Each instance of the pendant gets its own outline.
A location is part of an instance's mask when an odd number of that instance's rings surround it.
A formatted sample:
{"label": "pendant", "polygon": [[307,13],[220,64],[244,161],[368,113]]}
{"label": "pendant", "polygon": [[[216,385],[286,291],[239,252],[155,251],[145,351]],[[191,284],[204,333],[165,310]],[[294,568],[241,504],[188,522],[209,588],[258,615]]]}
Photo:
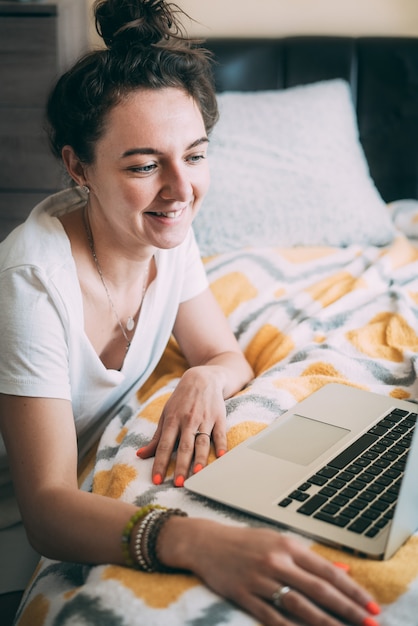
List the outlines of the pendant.
{"label": "pendant", "polygon": [[135,327],[135,323],[134,319],[131,316],[127,318],[126,328],[128,331],[132,331],[134,328]]}

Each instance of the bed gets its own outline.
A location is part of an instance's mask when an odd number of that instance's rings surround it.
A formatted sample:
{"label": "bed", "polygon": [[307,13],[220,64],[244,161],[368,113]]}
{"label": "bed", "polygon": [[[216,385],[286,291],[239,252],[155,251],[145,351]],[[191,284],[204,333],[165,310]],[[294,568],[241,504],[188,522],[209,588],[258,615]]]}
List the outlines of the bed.
{"label": "bed", "polygon": [[[195,227],[211,286],[255,372],[255,380],[227,403],[229,448],[264,428],[296,403],[327,383],[337,382],[412,401],[418,398],[416,374],[418,341],[418,40],[406,38],[315,37],[262,40],[215,40],[207,42],[216,59],[215,74],[222,116],[210,143],[212,187]],[[112,565],[92,566],[42,559],[27,589],[15,620],[18,626],[100,624],[110,626],[207,626],[212,625],[255,626],[256,622],[227,601],[209,591],[191,574],[148,574]],[[172,339],[155,373],[107,426],[101,438],[80,466],[80,487],[142,505],[150,502],[182,508],[189,513],[237,525],[265,525],[262,521],[171,486],[170,474],[162,485],[154,486],[150,479],[152,461],[139,461],[134,453],[152,435],[163,406],[187,365]],[[352,576],[369,588],[383,608],[380,626],[415,626],[418,607],[418,534],[412,537],[390,561],[378,562],[350,555],[301,537],[314,551],[332,560],[349,563]]]}

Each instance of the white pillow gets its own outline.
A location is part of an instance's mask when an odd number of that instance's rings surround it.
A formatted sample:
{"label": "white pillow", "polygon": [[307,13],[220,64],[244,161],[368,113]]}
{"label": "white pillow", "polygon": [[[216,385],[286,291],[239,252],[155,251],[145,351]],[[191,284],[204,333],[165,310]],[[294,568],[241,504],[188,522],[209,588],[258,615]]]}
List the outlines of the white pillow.
{"label": "white pillow", "polygon": [[220,121],[213,131],[208,152],[211,171],[211,187],[195,222],[196,236],[203,256],[249,246],[273,246],[318,245],[345,246],[352,244],[383,245],[392,241],[394,231],[389,212],[370,177],[369,170],[359,139],[356,118],[348,82],[338,79],[276,91],[250,92],[227,92],[219,95]]}

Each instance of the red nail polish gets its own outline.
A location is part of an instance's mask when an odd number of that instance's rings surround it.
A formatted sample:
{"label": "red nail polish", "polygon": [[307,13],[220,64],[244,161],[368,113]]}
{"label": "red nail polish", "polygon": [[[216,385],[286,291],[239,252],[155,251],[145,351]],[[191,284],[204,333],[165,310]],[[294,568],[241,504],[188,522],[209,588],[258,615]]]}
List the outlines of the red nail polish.
{"label": "red nail polish", "polygon": [[[350,570],[350,566],[348,564],[341,562],[333,562],[334,566],[344,570],[347,572],[351,571]],[[370,610],[369,612],[371,612]]]}
{"label": "red nail polish", "polygon": [[380,614],[381,610],[380,606],[375,602],[374,601],[370,601],[366,606],[366,610],[373,615],[376,615]]}
{"label": "red nail polish", "polygon": [[153,476],[152,480],[155,485],[160,485],[162,482],[162,478],[161,474],[158,473]]}
{"label": "red nail polish", "polygon": [[226,452],[225,450],[220,450],[217,452],[217,456],[219,457],[223,456]]}
{"label": "red nail polish", "polygon": [[193,470],[193,474],[195,474],[199,472],[203,469],[203,465],[200,463],[199,463],[195,465]]}
{"label": "red nail polish", "polygon": [[364,619],[362,623],[362,626],[379,626],[377,622],[372,618],[370,617],[368,617]]}
{"label": "red nail polish", "polygon": [[180,475],[176,477],[174,481],[174,485],[177,487],[183,487],[185,478],[181,475]]}
{"label": "red nail polish", "polygon": [[141,448],[137,450],[136,455],[137,456],[139,457],[144,450],[146,448],[142,447]]}

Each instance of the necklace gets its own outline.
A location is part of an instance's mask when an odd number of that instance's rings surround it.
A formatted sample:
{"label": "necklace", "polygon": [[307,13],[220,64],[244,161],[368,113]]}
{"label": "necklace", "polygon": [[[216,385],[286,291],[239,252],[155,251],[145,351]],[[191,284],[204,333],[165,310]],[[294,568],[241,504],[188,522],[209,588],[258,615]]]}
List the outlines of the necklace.
{"label": "necklace", "polygon": [[[126,325],[126,330],[122,323],[112,299],[108,288],[99,262],[95,250],[93,237],[87,211],[87,205],[83,211],[83,221],[91,253],[98,273],[105,291],[107,298],[126,343],[126,352],[130,349],[131,343],[126,331],[130,332],[134,330],[135,324],[134,316],[129,316]],[[141,306],[145,295],[148,280],[148,276],[150,263],[148,263],[144,277],[140,306]]]}

